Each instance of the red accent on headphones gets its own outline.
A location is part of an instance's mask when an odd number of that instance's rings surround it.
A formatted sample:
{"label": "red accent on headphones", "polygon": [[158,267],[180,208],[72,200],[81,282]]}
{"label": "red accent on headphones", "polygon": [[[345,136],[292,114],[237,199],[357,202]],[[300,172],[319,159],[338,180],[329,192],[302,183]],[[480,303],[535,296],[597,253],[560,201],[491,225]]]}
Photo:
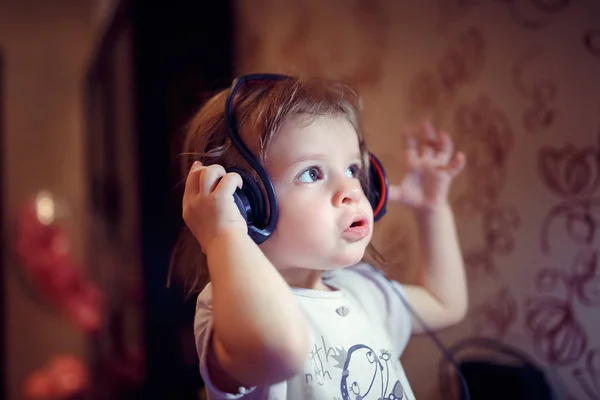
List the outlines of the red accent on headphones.
{"label": "red accent on headphones", "polygon": [[369,200],[373,209],[374,221],[377,221],[385,215],[388,196],[388,183],[384,168],[375,155],[369,153],[370,163],[370,178],[371,180],[368,195]]}

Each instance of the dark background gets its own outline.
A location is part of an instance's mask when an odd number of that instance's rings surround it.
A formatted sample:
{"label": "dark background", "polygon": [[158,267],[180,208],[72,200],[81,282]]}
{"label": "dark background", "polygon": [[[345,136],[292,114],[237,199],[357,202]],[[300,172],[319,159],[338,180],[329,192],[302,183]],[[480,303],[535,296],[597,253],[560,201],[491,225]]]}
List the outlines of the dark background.
{"label": "dark background", "polygon": [[[102,92],[105,101],[95,107],[103,108],[104,120],[102,157],[105,167],[101,173],[91,172],[92,210],[114,226],[118,225],[121,209],[118,200],[123,189],[119,182],[119,173],[115,157],[119,143],[112,104],[116,101],[113,69],[116,43],[125,35],[132,34],[131,70],[134,114],[130,117],[136,128],[134,134],[138,157],[136,161],[139,174],[139,195],[141,211],[141,242],[144,303],[146,374],[142,391],[120,392],[122,396],[150,399],[174,399],[197,398],[198,389],[201,385],[197,360],[191,364],[182,353],[181,336],[191,332],[196,299],[185,301],[181,287],[176,284],[167,289],[165,284],[171,248],[182,225],[180,198],[181,189],[177,155],[180,150],[182,127],[201,103],[203,92],[229,86],[232,78],[232,12],[230,1],[166,1],[152,0],[123,2],[101,41],[88,78],[88,94]],[[98,157],[97,148],[89,148],[90,160]]]}

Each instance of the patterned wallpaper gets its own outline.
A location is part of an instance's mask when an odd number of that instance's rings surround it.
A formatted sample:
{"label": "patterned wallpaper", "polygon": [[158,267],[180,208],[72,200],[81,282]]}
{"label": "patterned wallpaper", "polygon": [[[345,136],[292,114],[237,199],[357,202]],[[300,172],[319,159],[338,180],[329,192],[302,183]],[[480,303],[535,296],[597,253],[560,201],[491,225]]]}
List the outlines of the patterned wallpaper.
{"label": "patterned wallpaper", "polygon": [[[345,0],[317,1],[257,0],[237,3],[238,73],[263,71],[318,75],[347,80],[357,87],[364,98],[366,135],[371,150],[380,156],[392,181],[400,179],[403,167],[401,126],[430,117],[438,127],[449,131],[468,156],[468,167],[453,187],[452,198],[467,266],[471,301],[468,318],[460,325],[441,333],[442,340],[450,345],[473,335],[497,339],[524,353],[547,369],[551,382],[564,398],[581,400],[600,399],[600,276],[598,255],[600,243],[600,0],[433,0],[427,1]],[[414,277],[415,223],[408,212],[393,207],[377,227],[374,241],[385,257],[384,268],[394,277],[407,283]],[[427,337],[413,338],[402,360],[419,399],[439,399],[438,385],[431,385],[442,356]]]}

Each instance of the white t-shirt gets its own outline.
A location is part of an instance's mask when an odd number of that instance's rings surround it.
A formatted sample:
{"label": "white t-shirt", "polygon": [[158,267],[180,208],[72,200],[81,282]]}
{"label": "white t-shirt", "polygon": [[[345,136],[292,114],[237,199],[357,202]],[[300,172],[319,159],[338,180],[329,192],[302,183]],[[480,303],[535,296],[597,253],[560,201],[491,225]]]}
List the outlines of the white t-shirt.
{"label": "white t-shirt", "polygon": [[307,316],[311,343],[303,371],[289,380],[267,387],[240,388],[240,392],[233,394],[221,392],[213,385],[207,369],[207,348],[212,328],[212,291],[210,284],[198,295],[194,326],[194,331],[200,364],[200,372],[205,384],[209,399],[282,400],[357,400],[413,400],[414,396],[400,361],[400,357],[409,339],[411,332],[411,318],[393,286],[404,295],[403,289],[397,282],[389,281],[371,266],[363,263],[341,270],[325,272],[323,277],[326,284],[339,290],[333,291],[321,291],[296,288],[292,289]]}

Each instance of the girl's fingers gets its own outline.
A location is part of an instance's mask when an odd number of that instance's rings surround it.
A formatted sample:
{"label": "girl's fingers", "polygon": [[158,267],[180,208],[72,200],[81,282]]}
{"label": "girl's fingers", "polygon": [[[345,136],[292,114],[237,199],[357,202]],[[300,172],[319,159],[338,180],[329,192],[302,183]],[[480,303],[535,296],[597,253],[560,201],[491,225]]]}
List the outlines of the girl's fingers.
{"label": "girl's fingers", "polygon": [[199,185],[201,172],[205,167],[199,161],[195,161],[192,166],[188,175],[186,179],[185,187],[183,197],[184,201],[191,198],[195,196],[199,193],[200,183]]}
{"label": "girl's fingers", "polygon": [[214,195],[225,198],[226,197],[232,196],[237,188],[241,188],[243,183],[242,179],[240,175],[234,172],[231,172],[226,174],[220,179],[215,188],[213,192]]}
{"label": "girl's fingers", "polygon": [[200,183],[199,194],[210,195],[216,187],[219,180],[221,178],[227,173],[222,165],[214,164],[205,168],[202,172],[200,179]]}

